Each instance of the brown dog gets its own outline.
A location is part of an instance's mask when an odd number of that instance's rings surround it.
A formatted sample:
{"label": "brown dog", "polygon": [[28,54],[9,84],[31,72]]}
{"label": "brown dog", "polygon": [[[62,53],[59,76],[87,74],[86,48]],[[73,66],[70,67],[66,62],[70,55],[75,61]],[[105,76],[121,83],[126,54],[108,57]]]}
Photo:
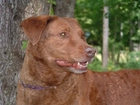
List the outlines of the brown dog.
{"label": "brown dog", "polygon": [[23,65],[20,75],[19,79],[17,101],[17,105],[140,105],[140,70],[124,70],[116,72],[106,72],[104,73],[94,72],[87,70],[87,64],[91,62],[93,59],[96,51],[90,46],[85,42],[84,33],[76,20],[72,18],[62,18],[54,16],[40,16],[38,17],[32,17],[25,20],[21,23],[22,28],[24,32],[27,36],[29,40]]}

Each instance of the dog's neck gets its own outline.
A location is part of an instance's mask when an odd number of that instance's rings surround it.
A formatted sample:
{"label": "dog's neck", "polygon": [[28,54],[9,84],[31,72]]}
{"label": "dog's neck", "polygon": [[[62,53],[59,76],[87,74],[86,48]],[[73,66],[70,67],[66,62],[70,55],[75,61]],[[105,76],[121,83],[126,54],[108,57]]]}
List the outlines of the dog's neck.
{"label": "dog's neck", "polygon": [[19,81],[21,85],[25,88],[27,88],[35,90],[43,90],[56,89],[56,86],[44,86],[46,87],[41,86],[37,86],[29,84],[24,83],[19,77]]}
{"label": "dog's neck", "polygon": [[[29,55],[26,55],[24,60],[23,68],[21,72],[22,72],[21,74],[21,78],[25,83],[29,83],[30,85],[34,84],[32,85],[43,86],[41,85],[46,86],[56,86],[60,85],[64,83],[65,80],[65,82],[69,81],[71,83],[75,81],[75,80],[71,79],[76,76],[75,75],[75,74],[67,72],[60,67],[51,67],[49,64],[40,62],[42,59],[38,58],[33,57]],[[24,67],[25,64],[26,67]],[[38,60],[37,62],[37,59],[38,59]],[[78,78],[77,76],[76,78]]]}

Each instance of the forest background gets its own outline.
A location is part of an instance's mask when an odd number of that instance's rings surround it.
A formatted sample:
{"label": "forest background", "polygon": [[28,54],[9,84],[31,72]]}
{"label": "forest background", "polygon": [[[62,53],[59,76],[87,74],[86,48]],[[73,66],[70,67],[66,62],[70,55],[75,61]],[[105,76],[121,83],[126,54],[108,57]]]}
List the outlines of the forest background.
{"label": "forest background", "polygon": [[[87,37],[87,41],[95,47],[96,47],[97,51],[96,57],[93,63],[89,65],[89,68],[93,70],[101,71],[106,70],[112,71],[127,68],[132,69],[136,68],[134,69],[140,68],[140,1],[138,0],[114,0],[116,1],[110,0],[77,0],[76,5],[75,12],[75,16],[79,21],[83,28]],[[102,57],[103,58],[102,53],[103,55],[103,47],[107,47],[107,46],[103,46],[103,40],[106,40],[105,38],[103,39],[103,28],[107,27],[107,26],[103,27],[104,21],[103,23],[103,18],[108,18],[108,31],[108,63],[104,69],[102,65],[103,63]],[[108,7],[108,11],[104,14],[104,7],[106,6]],[[106,61],[107,63],[107,58]]]}

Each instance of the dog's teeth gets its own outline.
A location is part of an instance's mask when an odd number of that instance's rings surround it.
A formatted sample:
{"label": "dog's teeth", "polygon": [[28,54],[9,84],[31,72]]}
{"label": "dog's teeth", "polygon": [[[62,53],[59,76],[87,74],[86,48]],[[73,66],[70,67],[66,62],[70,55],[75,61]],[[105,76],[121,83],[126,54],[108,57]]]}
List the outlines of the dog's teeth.
{"label": "dog's teeth", "polygon": [[83,67],[87,67],[88,63],[87,61],[85,65],[83,65],[79,62],[78,61],[78,66]]}
{"label": "dog's teeth", "polygon": [[86,67],[89,63],[90,62],[86,62]]}
{"label": "dog's teeth", "polygon": [[85,67],[79,62],[78,62],[78,66]]}
{"label": "dog's teeth", "polygon": [[78,66],[81,66],[80,62],[78,62]]}

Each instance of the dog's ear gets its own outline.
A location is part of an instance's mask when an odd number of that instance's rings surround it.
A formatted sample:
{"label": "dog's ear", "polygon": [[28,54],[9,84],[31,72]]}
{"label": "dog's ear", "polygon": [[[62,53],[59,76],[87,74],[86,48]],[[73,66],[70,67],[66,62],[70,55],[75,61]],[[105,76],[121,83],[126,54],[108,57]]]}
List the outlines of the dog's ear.
{"label": "dog's ear", "polygon": [[31,17],[25,20],[24,20],[21,22],[21,26],[23,30],[27,37],[33,45],[37,44],[37,43],[39,40],[42,34],[42,32],[43,32],[45,28],[48,23],[49,22],[55,18],[57,17],[55,16],[46,16],[48,15],[45,16]]}

